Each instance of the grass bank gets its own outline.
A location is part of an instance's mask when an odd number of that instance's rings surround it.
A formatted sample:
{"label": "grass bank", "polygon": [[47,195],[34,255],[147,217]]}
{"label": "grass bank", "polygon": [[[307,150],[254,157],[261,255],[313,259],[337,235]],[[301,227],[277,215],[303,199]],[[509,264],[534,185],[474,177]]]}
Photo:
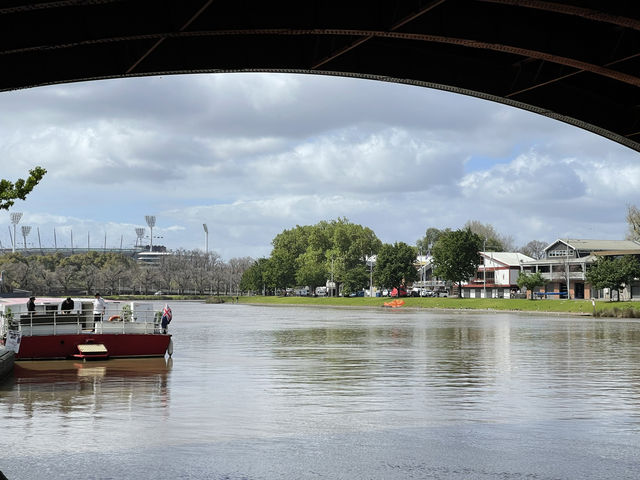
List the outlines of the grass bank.
{"label": "grass bank", "polygon": [[[423,298],[415,298],[411,297],[405,299],[404,308],[475,310],[513,311],[549,313],[562,313],[582,315],[593,315],[593,306],[590,300],[537,300],[515,299]],[[389,302],[391,298],[383,298],[301,297],[250,296],[239,297],[239,303],[267,304],[276,305],[312,305],[358,307],[383,307],[384,302]],[[596,316],[605,317],[632,318],[640,318],[640,302],[618,302],[596,301]]]}

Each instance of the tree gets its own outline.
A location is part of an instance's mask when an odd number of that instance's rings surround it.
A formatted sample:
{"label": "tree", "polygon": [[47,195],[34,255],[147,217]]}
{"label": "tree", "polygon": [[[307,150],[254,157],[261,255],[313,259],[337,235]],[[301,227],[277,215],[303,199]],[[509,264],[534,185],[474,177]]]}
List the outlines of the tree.
{"label": "tree", "polygon": [[416,259],[416,249],[403,242],[397,242],[394,244],[383,244],[377,256],[374,272],[377,283],[382,286],[399,288],[404,283],[415,280],[418,276],[414,263]]}
{"label": "tree", "polygon": [[[334,258],[334,281],[342,285],[343,294],[347,294],[366,288],[369,283],[370,276],[367,267],[367,261],[368,257],[378,252],[382,243],[370,228],[351,223],[346,219],[339,219],[331,223],[333,227],[332,244],[332,249],[327,252],[327,268],[331,259]],[[415,260],[415,252],[412,259]]]}
{"label": "tree", "polygon": [[369,283],[366,268],[367,257],[378,252],[381,242],[371,229],[350,222],[345,217],[330,221],[322,221],[312,226],[296,226],[277,235],[272,242],[273,249],[263,277],[268,287],[281,288],[297,286],[308,286],[312,287],[325,284],[328,276],[332,275],[334,282],[341,285],[348,292],[365,287]]}
{"label": "tree", "polygon": [[640,241],[640,209],[634,205],[627,205],[627,213],[626,220],[628,224],[628,233],[626,238],[630,240]]}
{"label": "tree", "polygon": [[14,204],[16,199],[25,200],[27,196],[40,181],[47,171],[41,167],[38,166],[29,171],[29,176],[26,180],[22,179],[19,179],[14,183],[4,179],[0,179],[0,209],[7,210]]}
{"label": "tree", "polygon": [[106,260],[101,269],[101,274],[108,289],[109,294],[119,293],[119,287],[121,287],[123,279],[127,283],[129,273],[134,269],[134,263],[133,259],[114,253],[104,253]]}
{"label": "tree", "polygon": [[640,264],[636,258],[631,256],[626,256],[613,259],[602,257],[597,260],[589,269],[586,274],[586,278],[593,287],[597,289],[609,288],[611,292],[618,291],[618,301],[620,298],[619,292],[624,286],[629,284],[632,279],[640,276]]}
{"label": "tree", "polygon": [[531,274],[525,272],[521,272],[517,280],[517,284],[520,289],[527,288],[525,289],[531,291],[531,300],[535,299],[533,294],[535,289],[546,284],[547,280],[543,278],[541,274],[538,272]]}
{"label": "tree", "polygon": [[469,229],[483,240],[482,248],[486,251],[512,251],[514,247],[513,237],[509,236],[500,235],[491,224],[484,224],[476,220],[468,220],[462,229]]}
{"label": "tree", "polygon": [[324,251],[316,250],[310,246],[306,252],[296,259],[297,269],[295,277],[297,285],[306,286],[310,287],[311,291],[315,291],[315,287],[325,284],[328,273]]}
{"label": "tree", "polygon": [[261,258],[256,261],[243,273],[239,286],[241,291],[260,292],[265,288],[265,282],[264,277],[266,265],[269,259]]}
{"label": "tree", "polygon": [[440,230],[434,227],[429,227],[426,231],[424,237],[416,241],[416,246],[419,252],[427,253],[435,244],[439,238],[442,234],[450,231],[450,229]]}
{"label": "tree", "polygon": [[548,244],[544,242],[536,240],[532,240],[525,245],[519,249],[520,252],[535,259],[541,259],[544,255],[544,250]]}
{"label": "tree", "polygon": [[230,293],[234,292],[237,294],[240,289],[241,291],[240,284],[241,280],[244,273],[255,261],[250,257],[235,257],[230,259],[227,263],[228,267],[229,277]]}
{"label": "tree", "polygon": [[[458,284],[460,286],[463,281],[467,280],[476,274],[478,266],[482,261],[479,251],[481,250],[483,242],[482,238],[468,229],[458,230],[449,232],[442,235],[433,247],[432,252],[434,264],[434,274],[440,277]],[[461,288],[459,288],[459,297],[461,297]]]}

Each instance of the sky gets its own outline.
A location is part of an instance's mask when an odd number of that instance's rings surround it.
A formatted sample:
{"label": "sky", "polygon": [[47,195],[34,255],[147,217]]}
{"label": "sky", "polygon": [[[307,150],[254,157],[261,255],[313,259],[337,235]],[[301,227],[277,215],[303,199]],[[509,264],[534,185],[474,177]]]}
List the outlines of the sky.
{"label": "sky", "polygon": [[120,247],[131,248],[136,242],[135,227],[146,227],[146,245],[150,241],[144,215],[156,215],[153,244],[173,249],[206,249],[205,222],[209,228],[208,248],[224,258],[270,256],[272,238],[285,229],[341,218],[371,228],[384,243],[403,242],[414,245],[429,227],[458,229],[471,219],[490,224],[503,236],[511,236],[518,247],[532,240],[551,242],[557,238],[623,239],[627,230],[625,217],[628,204],[640,205],[640,158],[637,152],[579,128],[523,110],[467,96],[420,87],[362,79],[290,74],[231,73],[133,78],[66,84],[0,93],[0,178],[16,181],[38,164],[49,172],[25,201],[18,201],[10,211],[0,211],[0,243],[10,249],[10,212],[23,212],[20,224],[32,226],[26,245],[54,247],[54,230],[58,247],[80,247]]}

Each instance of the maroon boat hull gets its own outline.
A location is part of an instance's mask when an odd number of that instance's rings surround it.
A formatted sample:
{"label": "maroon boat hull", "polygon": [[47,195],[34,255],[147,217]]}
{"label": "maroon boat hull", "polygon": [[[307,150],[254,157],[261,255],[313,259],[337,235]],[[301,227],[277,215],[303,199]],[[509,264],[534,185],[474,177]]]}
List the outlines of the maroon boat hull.
{"label": "maroon boat hull", "polygon": [[102,344],[107,348],[109,358],[152,357],[160,357],[165,355],[171,338],[170,334],[67,334],[63,335],[22,336],[20,343],[19,352],[15,355],[16,360],[57,359],[71,358],[78,353],[77,345],[89,343]]}

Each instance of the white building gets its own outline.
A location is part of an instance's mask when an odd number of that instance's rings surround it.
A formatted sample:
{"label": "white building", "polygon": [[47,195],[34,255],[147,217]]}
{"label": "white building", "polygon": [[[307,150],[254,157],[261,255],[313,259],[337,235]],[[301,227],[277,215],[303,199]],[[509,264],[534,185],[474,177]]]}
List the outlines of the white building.
{"label": "white building", "polygon": [[534,259],[528,256],[518,252],[479,252],[484,262],[478,268],[475,278],[471,279],[467,282],[462,284],[462,296],[468,298],[511,298],[518,290],[517,281],[520,274],[522,263],[527,262],[534,261]]}

